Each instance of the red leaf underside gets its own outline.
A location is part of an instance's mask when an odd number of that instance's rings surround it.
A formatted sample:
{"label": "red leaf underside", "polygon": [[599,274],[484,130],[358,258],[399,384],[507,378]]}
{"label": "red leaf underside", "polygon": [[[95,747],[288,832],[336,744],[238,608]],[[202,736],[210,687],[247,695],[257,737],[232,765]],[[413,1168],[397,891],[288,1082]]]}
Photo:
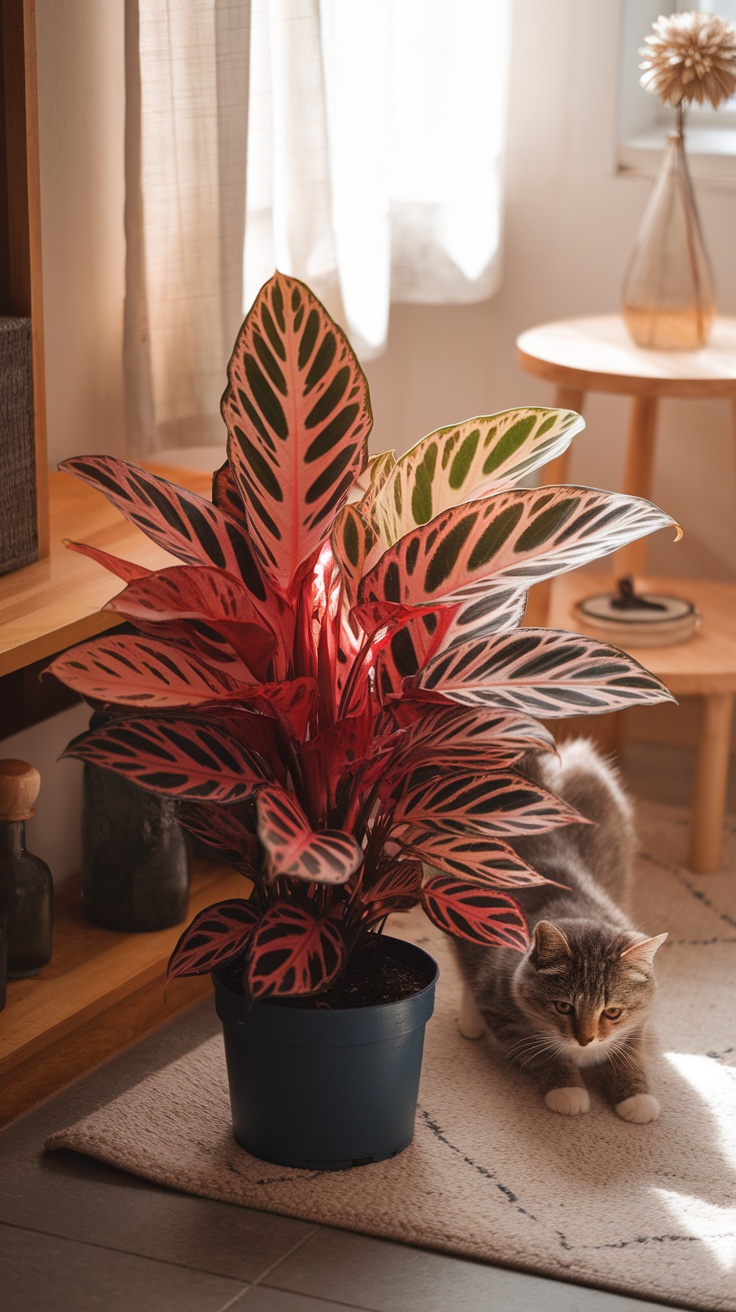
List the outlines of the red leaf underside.
{"label": "red leaf underside", "polygon": [[257,799],[258,835],[268,855],[270,872],[273,877],[281,876],[327,884],[344,884],[361,864],[363,857],[362,851],[351,834],[335,830],[314,831],[293,794],[277,786],[262,788]]}
{"label": "red leaf underside", "polygon": [[347,961],[347,952],[339,922],[337,909],[333,909],[319,917],[294,902],[279,901],[272,905],[263,916],[251,940],[246,971],[247,984],[253,997],[257,999],[315,994],[321,991],[337,977]]}
{"label": "red leaf underside", "polygon": [[529,945],[528,929],[524,915],[517,901],[507,894],[491,893],[475,884],[450,876],[443,875],[429,879],[422,891],[422,904],[428,916],[440,929],[451,935],[479,945],[511,948],[523,953]]}
{"label": "red leaf underside", "polygon": [[244,952],[247,946],[258,918],[258,910],[246,899],[232,899],[207,907],[197,915],[181,936],[169,960],[166,979],[167,985],[174,977],[207,973]]}
{"label": "red leaf underside", "polygon": [[47,671],[87,698],[122,706],[166,708],[188,706],[231,698],[240,691],[239,683],[224,673],[209,668],[155,639],[141,638],[128,634],[119,636],[107,635],[76,647],[56,658]]}
{"label": "red leaf underside", "polygon": [[405,846],[429,866],[467,880],[496,887],[527,887],[551,882],[540,875],[505,842],[485,836],[479,836],[442,833],[427,829],[409,827],[400,840]]}
{"label": "red leaf underside", "polygon": [[214,723],[177,719],[131,719],[112,722],[104,727],[80,736],[70,743],[64,754],[113,770],[147,790],[187,800],[229,803],[246,798],[271,777],[267,765],[261,757],[242,746]]}

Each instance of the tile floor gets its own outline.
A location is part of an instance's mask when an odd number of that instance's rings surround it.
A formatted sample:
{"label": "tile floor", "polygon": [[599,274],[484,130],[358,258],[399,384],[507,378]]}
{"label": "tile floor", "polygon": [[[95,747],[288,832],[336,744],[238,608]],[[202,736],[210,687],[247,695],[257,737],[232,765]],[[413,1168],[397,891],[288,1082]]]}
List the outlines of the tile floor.
{"label": "tile floor", "polygon": [[[45,1136],[99,1106],[210,1035],[218,1026],[211,1004],[204,1004],[19,1120],[0,1134],[0,1301],[3,1312],[249,1312],[466,1312],[486,1312],[497,1307],[511,1312],[644,1312],[662,1305],[580,1287],[164,1190],[72,1153],[43,1154]],[[623,766],[633,792],[656,800],[687,804],[692,766],[690,753],[676,748],[628,747]],[[731,787],[729,808],[736,811],[736,788]]]}

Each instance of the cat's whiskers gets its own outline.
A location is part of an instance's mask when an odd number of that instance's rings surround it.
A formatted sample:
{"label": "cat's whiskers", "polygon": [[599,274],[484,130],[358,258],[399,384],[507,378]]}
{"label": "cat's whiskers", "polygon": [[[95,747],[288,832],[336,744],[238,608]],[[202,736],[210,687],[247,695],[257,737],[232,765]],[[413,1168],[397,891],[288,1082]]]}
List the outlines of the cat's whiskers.
{"label": "cat's whiskers", "polygon": [[515,1049],[507,1054],[510,1060],[514,1061],[521,1070],[531,1062],[545,1056],[560,1057],[564,1052],[564,1045],[553,1036],[538,1035],[533,1038],[522,1043],[515,1045]]}

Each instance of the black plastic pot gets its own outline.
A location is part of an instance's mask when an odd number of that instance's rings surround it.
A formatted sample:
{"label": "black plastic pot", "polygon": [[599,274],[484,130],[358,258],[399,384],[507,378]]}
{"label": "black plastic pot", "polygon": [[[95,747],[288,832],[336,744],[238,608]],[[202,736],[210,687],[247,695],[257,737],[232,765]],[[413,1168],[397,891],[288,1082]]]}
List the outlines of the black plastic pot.
{"label": "black plastic pot", "polygon": [[324,1170],[338,1170],[392,1157],[407,1147],[413,1137],[425,1028],[433,1010],[438,966],[422,949],[398,939],[383,938],[388,953],[399,960],[419,966],[427,982],[419,992],[398,1001],[373,1006],[338,1009],[304,1008],[266,1002],[252,1004],[229,988],[217,972],[213,973],[217,1012],[223,1024],[234,1134],[238,1143],[254,1156],[277,1164]]}

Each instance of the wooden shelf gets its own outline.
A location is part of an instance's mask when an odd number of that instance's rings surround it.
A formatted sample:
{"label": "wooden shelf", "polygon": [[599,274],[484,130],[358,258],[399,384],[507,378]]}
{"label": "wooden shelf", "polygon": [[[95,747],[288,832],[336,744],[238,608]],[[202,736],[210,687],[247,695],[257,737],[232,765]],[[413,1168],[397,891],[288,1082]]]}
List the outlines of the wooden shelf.
{"label": "wooden shelf", "polygon": [[0,1014],[0,1127],[210,993],[210,975],[173,980],[164,999],[164,983],[167,960],[184,927],[198,911],[218,900],[248,895],[249,884],[230,867],[195,859],[192,864],[190,907],[184,923],[171,929],[145,934],[116,933],[92,926],[83,915],[79,884],[65,885],[58,894],[52,961],[36,978],[9,981],[6,1007]]}
{"label": "wooden shelf", "polygon": [[[50,525],[50,552],[47,557],[0,578],[0,676],[16,671],[118,624],[119,618],[100,609],[122,587],[121,581],[93,561],[63,546],[66,539],[84,542],[153,569],[178,562],[129,522],[99,493],[67,473],[56,471],[49,475]],[[166,468],[149,463],[145,467],[207,498],[210,494],[211,478],[210,474]]]}

